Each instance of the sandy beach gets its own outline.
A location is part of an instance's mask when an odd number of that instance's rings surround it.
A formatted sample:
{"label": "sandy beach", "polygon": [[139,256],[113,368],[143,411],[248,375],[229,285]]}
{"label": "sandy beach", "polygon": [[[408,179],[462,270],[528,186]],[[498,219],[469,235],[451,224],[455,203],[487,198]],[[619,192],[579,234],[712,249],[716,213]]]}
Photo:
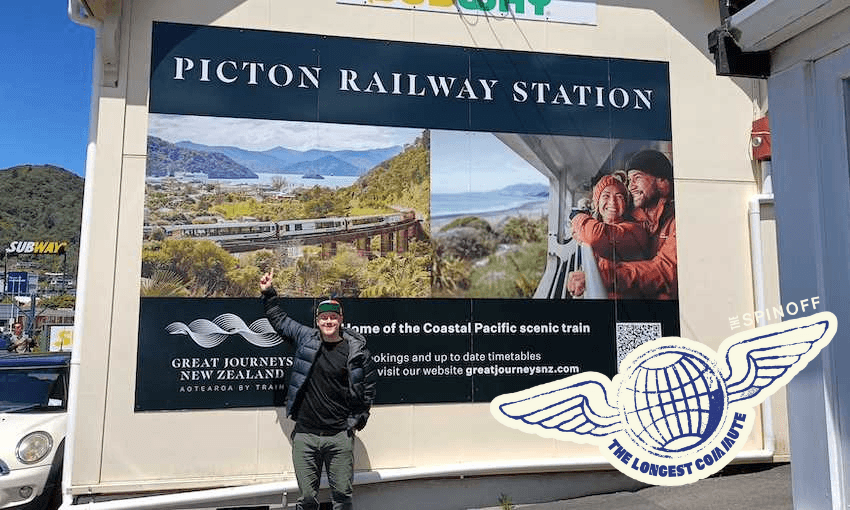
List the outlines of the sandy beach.
{"label": "sandy beach", "polygon": [[544,200],[529,202],[518,207],[503,210],[472,213],[466,213],[450,215],[441,215],[437,217],[432,216],[430,223],[432,232],[438,231],[445,225],[458,218],[470,216],[474,216],[487,221],[494,227],[511,217],[516,217],[539,218],[547,215],[549,207],[549,199]]}

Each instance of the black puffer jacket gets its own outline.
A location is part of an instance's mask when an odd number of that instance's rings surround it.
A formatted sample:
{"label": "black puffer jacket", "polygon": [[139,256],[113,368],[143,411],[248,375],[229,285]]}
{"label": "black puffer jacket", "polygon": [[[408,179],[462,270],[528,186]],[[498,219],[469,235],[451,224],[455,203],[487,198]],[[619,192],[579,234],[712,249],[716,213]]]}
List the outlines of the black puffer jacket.
{"label": "black puffer jacket", "polygon": [[[298,410],[303,397],[304,384],[309,376],[321,345],[321,334],[317,328],[308,327],[290,318],[281,306],[279,297],[273,289],[262,294],[266,316],[277,333],[294,344],[294,353],[287,393],[286,414],[297,421]],[[350,429],[361,430],[366,424],[375,395],[376,372],[364,337],[356,332],[341,327],[341,334],[349,343],[348,369],[349,373],[349,410],[348,425]]]}

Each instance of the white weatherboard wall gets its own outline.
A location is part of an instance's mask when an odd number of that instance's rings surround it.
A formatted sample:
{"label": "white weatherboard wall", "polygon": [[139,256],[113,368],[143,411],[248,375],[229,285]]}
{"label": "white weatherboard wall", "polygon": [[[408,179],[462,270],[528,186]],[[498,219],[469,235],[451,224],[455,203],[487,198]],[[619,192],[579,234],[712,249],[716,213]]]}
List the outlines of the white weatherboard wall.
{"label": "white weatherboard wall", "polygon": [[[782,299],[787,303],[806,295],[819,294],[824,307],[834,313],[841,325],[850,319],[847,258],[850,247],[847,224],[850,189],[850,151],[850,3],[846,0],[764,0],[755,2],[732,17],[731,24],[744,51],[770,51],[771,73],[768,83],[771,106],[779,270]],[[802,371],[788,386],[788,413],[794,457],[792,468],[792,491],[796,508],[825,509],[847,508],[850,497],[850,470],[846,469],[850,446],[848,439],[850,380],[843,365],[850,355],[846,338],[836,338],[815,362]]]}
{"label": "white weatherboard wall", "polygon": [[[754,82],[717,77],[706,44],[706,34],[719,24],[714,2],[676,1],[599,1],[596,26],[553,23],[345,5],[334,1],[224,0],[125,0],[121,7],[118,87],[100,89],[97,153],[92,189],[93,205],[90,260],[85,307],[86,336],[80,354],[82,364],[72,487],[75,494],[211,487],[293,479],[288,436],[292,426],[279,409],[259,409],[134,413],[139,295],[152,22],[161,21],[512,50],[669,61],[678,237],[681,335],[716,347],[731,333],[728,318],[753,311],[747,204],[756,187],[749,155]],[[598,448],[536,437],[503,427],[490,417],[488,404],[468,404],[379,406],[357,441],[357,470],[371,470],[530,460],[599,459]],[[744,450],[762,450],[762,437],[758,423]],[[779,459],[787,454],[784,427],[778,427]],[[783,401],[774,398],[777,415],[784,417]]]}

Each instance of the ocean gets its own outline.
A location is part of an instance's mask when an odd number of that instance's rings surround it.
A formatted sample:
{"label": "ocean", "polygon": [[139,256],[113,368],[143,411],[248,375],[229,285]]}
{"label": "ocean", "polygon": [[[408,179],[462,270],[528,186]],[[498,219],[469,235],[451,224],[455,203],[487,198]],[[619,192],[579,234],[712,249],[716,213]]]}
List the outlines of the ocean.
{"label": "ocean", "polygon": [[545,201],[546,197],[504,194],[498,191],[489,192],[475,192],[448,194],[431,194],[431,215],[433,219],[445,216],[450,216],[501,211],[517,208],[529,203]]}
{"label": "ocean", "polygon": [[284,178],[286,182],[295,187],[312,187],[316,185],[335,189],[352,185],[358,178],[358,176],[324,176],[324,179],[308,179],[296,174],[284,174],[258,173],[259,179],[226,179],[218,180],[210,179],[209,182],[218,181],[222,184],[227,185],[233,185],[246,184],[250,185],[265,184],[271,184],[274,178]]}

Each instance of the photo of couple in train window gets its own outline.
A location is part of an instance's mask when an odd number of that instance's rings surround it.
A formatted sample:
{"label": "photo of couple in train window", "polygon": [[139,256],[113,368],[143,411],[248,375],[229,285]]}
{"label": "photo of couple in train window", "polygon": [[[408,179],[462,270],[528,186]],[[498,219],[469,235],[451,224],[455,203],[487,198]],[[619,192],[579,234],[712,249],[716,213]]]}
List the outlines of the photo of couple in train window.
{"label": "photo of couple in train window", "polygon": [[622,169],[597,176],[591,187],[591,196],[584,199],[570,213],[566,228],[578,244],[576,256],[566,271],[566,290],[571,298],[674,300],[678,298],[676,231],[673,186],[673,166],[668,155],[657,149],[643,149],[631,155]]}

